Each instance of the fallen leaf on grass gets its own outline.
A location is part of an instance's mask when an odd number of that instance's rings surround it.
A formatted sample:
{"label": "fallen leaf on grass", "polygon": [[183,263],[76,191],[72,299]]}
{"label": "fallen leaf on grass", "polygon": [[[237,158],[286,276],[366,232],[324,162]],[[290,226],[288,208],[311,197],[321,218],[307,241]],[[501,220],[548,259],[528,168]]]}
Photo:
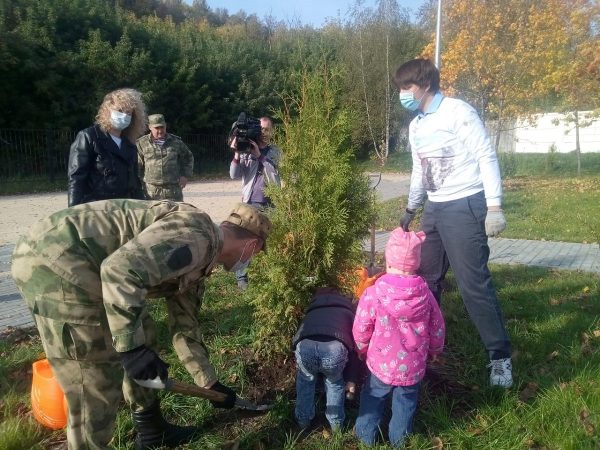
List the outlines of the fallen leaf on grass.
{"label": "fallen leaf on grass", "polygon": [[592,348],[590,335],[586,333],[582,333],[581,336],[581,346],[580,348],[582,355],[587,356],[591,355],[593,352],[593,348]]}
{"label": "fallen leaf on grass", "polygon": [[471,427],[467,429],[467,432],[472,436],[478,436],[482,434],[483,434],[483,429],[482,429],[478,427]]}
{"label": "fallen leaf on grass", "polygon": [[236,383],[238,379],[238,375],[234,373],[235,374],[230,375],[228,378],[229,383]]}
{"label": "fallen leaf on grass", "polygon": [[222,444],[221,449],[222,450],[238,450],[240,445],[240,441],[236,439],[236,440],[231,441],[227,441]]}
{"label": "fallen leaf on grass", "polygon": [[323,438],[326,439],[330,439],[332,435],[329,429],[323,429],[322,434]]}
{"label": "fallen leaf on grass", "polygon": [[534,382],[529,382],[526,386],[519,394],[519,400],[523,402],[526,402],[532,399],[536,396],[538,388],[538,384]]}
{"label": "fallen leaf on grass", "polygon": [[478,414],[474,417],[477,421],[482,427],[486,428],[490,426],[490,423],[488,419],[489,418],[484,415]]}
{"label": "fallen leaf on grass", "polygon": [[594,330],[593,333],[594,337],[599,338],[600,338],[600,330]]}
{"label": "fallen leaf on grass", "polygon": [[590,419],[591,414],[587,408],[585,408],[580,411],[579,415],[579,419],[583,426],[587,435],[591,436],[595,435],[595,428],[593,424]]}
{"label": "fallen leaf on grass", "polygon": [[558,350],[554,350],[547,358],[546,357],[547,361],[550,361],[554,359],[560,355],[558,354],[560,354]]}
{"label": "fallen leaf on grass", "polygon": [[533,439],[529,438],[525,443],[525,444],[528,449],[537,450],[547,450],[547,448],[548,447],[544,446]]}
{"label": "fallen leaf on grass", "polygon": [[444,445],[442,440],[438,437],[434,437],[431,442],[433,450],[442,450],[444,449]]}

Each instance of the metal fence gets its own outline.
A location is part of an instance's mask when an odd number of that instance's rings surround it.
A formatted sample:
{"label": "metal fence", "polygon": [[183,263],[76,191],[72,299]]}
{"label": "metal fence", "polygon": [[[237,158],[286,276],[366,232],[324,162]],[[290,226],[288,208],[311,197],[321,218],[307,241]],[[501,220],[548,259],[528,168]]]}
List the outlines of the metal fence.
{"label": "metal fence", "polygon": [[[0,129],[0,182],[39,179],[46,179],[52,182],[62,179],[66,181],[69,150],[77,132],[72,130],[42,129]],[[226,144],[226,135],[185,134],[180,137],[186,143],[194,155],[194,171],[196,175],[228,173],[228,165],[232,155]]]}

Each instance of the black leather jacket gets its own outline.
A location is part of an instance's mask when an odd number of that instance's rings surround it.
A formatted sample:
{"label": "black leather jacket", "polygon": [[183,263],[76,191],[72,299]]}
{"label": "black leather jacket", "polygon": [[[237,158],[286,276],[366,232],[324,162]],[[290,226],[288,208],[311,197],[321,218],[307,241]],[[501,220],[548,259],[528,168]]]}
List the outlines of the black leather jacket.
{"label": "black leather jacket", "polygon": [[123,137],[120,150],[109,134],[101,130],[97,124],[79,132],[70,149],[68,172],[68,207],[97,200],[120,198],[144,199],[141,183],[138,176],[136,146]]}

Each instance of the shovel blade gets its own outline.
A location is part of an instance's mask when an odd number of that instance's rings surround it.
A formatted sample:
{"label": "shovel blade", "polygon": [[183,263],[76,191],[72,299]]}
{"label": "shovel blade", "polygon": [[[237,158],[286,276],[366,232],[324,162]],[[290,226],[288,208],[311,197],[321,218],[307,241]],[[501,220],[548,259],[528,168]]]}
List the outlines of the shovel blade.
{"label": "shovel blade", "polygon": [[241,409],[249,410],[254,411],[265,411],[269,410],[274,407],[271,403],[271,405],[267,404],[258,405],[251,402],[247,400],[237,397],[236,399],[235,406]]}

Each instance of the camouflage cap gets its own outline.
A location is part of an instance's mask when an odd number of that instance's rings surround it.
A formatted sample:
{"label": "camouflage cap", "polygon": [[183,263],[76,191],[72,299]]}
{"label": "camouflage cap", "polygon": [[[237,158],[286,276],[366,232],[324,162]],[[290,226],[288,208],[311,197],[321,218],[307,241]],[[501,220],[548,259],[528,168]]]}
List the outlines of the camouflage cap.
{"label": "camouflage cap", "polygon": [[148,126],[151,127],[155,127],[166,126],[166,124],[165,119],[163,114],[153,114],[148,116]]}
{"label": "camouflage cap", "polygon": [[272,224],[268,216],[255,207],[245,203],[239,203],[231,212],[225,221],[232,223],[247,230],[266,241],[272,227]]}

